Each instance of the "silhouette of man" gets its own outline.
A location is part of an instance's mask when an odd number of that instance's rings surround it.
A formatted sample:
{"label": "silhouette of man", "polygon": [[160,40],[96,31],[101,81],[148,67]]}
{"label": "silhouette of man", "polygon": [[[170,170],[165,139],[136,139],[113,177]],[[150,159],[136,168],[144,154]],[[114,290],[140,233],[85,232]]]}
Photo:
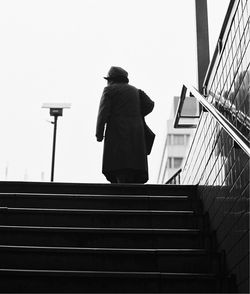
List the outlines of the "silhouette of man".
{"label": "silhouette of man", "polygon": [[106,79],[108,84],[104,89],[100,102],[96,128],[96,137],[98,142],[104,141],[102,172],[111,183],[146,183],[148,180],[148,172],[147,151],[145,137],[144,117],[152,111],[154,107],[154,103],[144,92],[129,84],[128,73],[120,67],[112,67],[109,71]]}

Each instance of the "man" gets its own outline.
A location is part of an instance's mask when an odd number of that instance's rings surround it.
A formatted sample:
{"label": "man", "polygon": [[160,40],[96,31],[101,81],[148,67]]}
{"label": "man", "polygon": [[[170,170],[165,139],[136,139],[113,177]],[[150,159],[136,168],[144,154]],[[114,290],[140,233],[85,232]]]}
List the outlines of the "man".
{"label": "man", "polygon": [[154,109],[154,102],[142,91],[129,84],[128,73],[120,67],[111,67],[106,78],[108,86],[104,88],[100,103],[97,121],[96,132],[97,141],[100,142],[104,139],[104,146],[102,172],[111,183],[146,183],[148,180],[148,175],[147,148],[145,138],[145,128],[144,117]]}

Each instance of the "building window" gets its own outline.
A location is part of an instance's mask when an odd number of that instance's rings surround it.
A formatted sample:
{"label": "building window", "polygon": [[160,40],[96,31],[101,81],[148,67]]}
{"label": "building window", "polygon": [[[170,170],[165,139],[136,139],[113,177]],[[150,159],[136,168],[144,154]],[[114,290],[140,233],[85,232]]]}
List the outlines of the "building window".
{"label": "building window", "polygon": [[167,163],[166,167],[170,169],[177,168],[179,168],[181,166],[183,159],[182,157],[168,157],[167,159]]}
{"label": "building window", "polygon": [[186,136],[186,144],[188,144],[190,139],[190,135],[188,133]]}
{"label": "building window", "polygon": [[175,168],[179,168],[181,166],[183,158],[179,157],[174,157],[173,160],[174,158],[173,163],[173,167]]}
{"label": "building window", "polygon": [[169,134],[167,136],[167,145],[172,145],[172,136],[173,135]]}
{"label": "building window", "polygon": [[172,159],[170,156],[167,160],[167,168],[172,168]]}
{"label": "building window", "polygon": [[176,135],[178,134],[174,134],[173,137],[173,145],[184,145],[185,143],[185,136],[180,134]]}

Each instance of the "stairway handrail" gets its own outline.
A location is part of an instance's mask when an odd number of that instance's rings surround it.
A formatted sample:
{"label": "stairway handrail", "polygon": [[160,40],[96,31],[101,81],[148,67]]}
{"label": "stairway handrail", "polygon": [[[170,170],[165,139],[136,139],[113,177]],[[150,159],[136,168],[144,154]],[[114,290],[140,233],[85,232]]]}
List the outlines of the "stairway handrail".
{"label": "stairway handrail", "polygon": [[[186,86],[189,84],[185,84],[184,86],[183,84],[181,99],[185,99],[187,91],[191,93],[201,104],[216,120],[231,137],[241,148],[250,158],[250,148],[249,146],[250,144],[248,140],[231,122],[227,119],[209,102],[195,87],[191,86]],[[175,125],[176,123],[176,119],[181,115],[177,115],[175,119]],[[177,112],[178,112],[182,111],[179,108]]]}
{"label": "stairway handrail", "polygon": [[180,175],[182,171],[182,168],[181,168],[175,173],[174,174],[170,179],[169,179],[164,183],[167,184],[171,184],[174,179],[175,184],[176,182],[176,178],[179,182],[178,184],[180,184],[180,179]]}

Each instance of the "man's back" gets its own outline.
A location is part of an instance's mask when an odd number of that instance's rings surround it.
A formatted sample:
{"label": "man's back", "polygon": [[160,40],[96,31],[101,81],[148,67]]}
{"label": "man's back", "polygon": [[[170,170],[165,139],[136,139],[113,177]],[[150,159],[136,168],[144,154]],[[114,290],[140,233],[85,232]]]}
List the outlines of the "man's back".
{"label": "man's back", "polygon": [[108,99],[111,99],[111,115],[114,116],[140,116],[140,103],[139,98],[138,89],[128,84],[120,83],[116,83],[106,87],[105,91],[107,96],[109,96]]}

